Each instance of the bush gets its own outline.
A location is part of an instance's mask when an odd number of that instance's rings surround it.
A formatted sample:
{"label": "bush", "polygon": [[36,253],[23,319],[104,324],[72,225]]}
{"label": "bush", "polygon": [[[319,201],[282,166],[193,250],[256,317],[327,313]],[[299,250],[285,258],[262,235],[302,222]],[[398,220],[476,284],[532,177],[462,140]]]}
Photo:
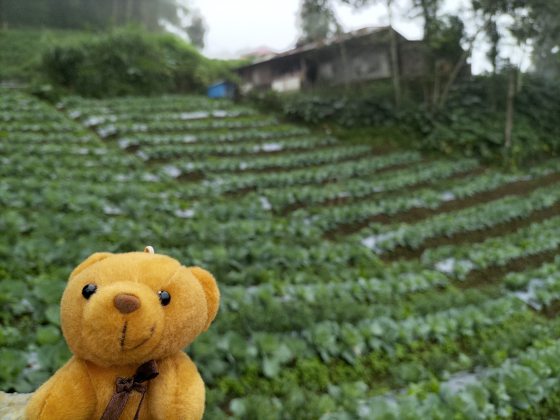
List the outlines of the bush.
{"label": "bush", "polygon": [[338,87],[310,92],[280,94],[273,92],[256,92],[249,98],[263,108],[280,112],[291,120],[311,124],[330,123],[349,128],[364,127],[383,124],[394,119],[395,112],[392,101],[392,91],[387,89],[386,82],[377,82],[373,84],[348,88]]}
{"label": "bush", "polygon": [[48,30],[16,29],[0,30],[0,80],[25,83],[38,76],[38,66],[41,60],[42,55],[53,43],[62,44],[71,40],[76,43],[79,40],[87,39],[91,38],[91,34],[87,32],[64,30]]}
{"label": "bush", "polygon": [[224,62],[204,58],[195,48],[172,35],[149,34],[136,29],[128,28],[73,44],[55,45],[43,54],[41,67],[49,82],[82,96],[100,97],[130,95],[146,95],[166,93],[188,93],[203,92],[206,87],[216,79],[233,78],[230,73],[231,64]]}
{"label": "bush", "polygon": [[[331,125],[335,128],[341,127],[350,131],[367,127],[381,127],[396,128],[413,140],[420,139],[415,146],[428,151],[435,151],[450,155],[474,156],[493,161],[503,156],[509,162],[525,160],[560,152],[560,126],[557,121],[560,110],[560,84],[528,76],[523,79],[521,88],[516,97],[512,147],[506,157],[504,150],[504,129],[505,119],[507,74],[494,77],[479,76],[455,86],[445,107],[434,112],[426,108],[417,94],[408,94],[399,110],[394,108],[391,90],[379,84],[348,91],[331,91],[290,94],[255,94],[252,99],[262,106],[278,111],[290,120],[315,125]],[[414,86],[409,86],[408,90],[414,90]]]}
{"label": "bush", "polygon": [[[520,161],[560,153],[560,127],[556,121],[560,112],[560,85],[530,76],[526,76],[515,99],[514,112],[514,123],[512,135],[512,148],[505,157],[504,142],[507,75],[501,75],[496,78],[480,77],[457,86],[446,107],[438,113],[427,115],[427,123],[424,119],[423,148],[440,151],[448,154],[459,153],[470,156],[476,156],[491,160],[502,154],[508,161]],[[410,115],[407,124],[413,129],[420,129],[410,122]],[[495,84],[494,90],[488,88],[490,82]],[[494,91],[495,98],[491,97]]]}
{"label": "bush", "polygon": [[325,121],[329,121],[345,127],[368,126],[382,124],[393,118],[394,112],[392,105],[384,101],[379,101],[374,98],[366,97],[356,97],[352,98],[347,96],[337,97],[322,97],[319,95],[314,95],[310,97],[294,96],[287,99],[283,105],[283,111],[288,118],[290,118],[314,124]]}

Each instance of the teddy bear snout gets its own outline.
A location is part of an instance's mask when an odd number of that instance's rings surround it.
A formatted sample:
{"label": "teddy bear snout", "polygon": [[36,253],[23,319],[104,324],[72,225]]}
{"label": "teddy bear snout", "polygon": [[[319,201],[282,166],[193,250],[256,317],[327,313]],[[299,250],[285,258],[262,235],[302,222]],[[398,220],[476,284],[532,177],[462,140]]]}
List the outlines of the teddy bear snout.
{"label": "teddy bear snout", "polygon": [[114,297],[114,305],[117,309],[117,310],[123,314],[131,313],[135,311],[140,308],[141,304],[139,298],[133,295],[127,294],[120,294]]}

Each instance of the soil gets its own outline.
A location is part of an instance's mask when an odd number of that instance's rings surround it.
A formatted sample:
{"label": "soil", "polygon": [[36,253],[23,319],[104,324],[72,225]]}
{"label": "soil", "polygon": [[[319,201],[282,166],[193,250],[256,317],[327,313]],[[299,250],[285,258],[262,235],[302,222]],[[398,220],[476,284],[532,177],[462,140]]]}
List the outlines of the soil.
{"label": "soil", "polygon": [[[413,164],[413,162],[397,164],[381,168],[372,172],[372,173],[376,174],[403,169]],[[257,190],[257,187],[247,187],[232,192],[226,193],[225,196],[232,197],[238,197]],[[305,206],[300,203],[295,203],[287,207],[278,214],[285,215],[303,207]],[[340,180],[333,178],[328,178],[320,183],[320,185],[326,185],[331,183],[340,182]],[[269,168],[265,170],[260,170],[260,172],[284,172],[295,169],[291,168],[283,170],[273,170]],[[309,168],[333,164],[331,162],[326,164],[319,164],[306,167]],[[308,182],[300,185],[316,185],[316,182]],[[370,153],[375,156],[379,156],[379,153],[374,150]],[[342,162],[355,159],[355,157],[346,159],[337,162]],[[266,187],[269,188],[284,188],[284,186],[280,187]],[[353,176],[348,179],[360,177],[358,176]],[[253,174],[255,171],[251,171]]]}
{"label": "soil", "polygon": [[469,273],[464,281],[456,283],[458,287],[463,289],[484,286],[490,283],[498,284],[508,272],[519,272],[534,268],[536,268],[545,263],[552,262],[556,256],[560,255],[560,248],[557,248],[551,251],[546,251],[538,254],[517,258],[512,260],[503,266],[495,266],[480,270],[474,270]]}
{"label": "soil", "polygon": [[312,170],[312,169],[336,164],[343,163],[355,160],[362,157],[369,155],[374,155],[375,153],[370,151],[369,153],[358,154],[339,159],[335,161],[330,161],[321,163],[307,164],[300,164],[296,167],[269,166],[264,168],[244,170],[245,171],[231,171],[231,173],[250,173],[254,174],[263,173],[268,173],[272,172],[279,173],[287,172],[295,170],[306,169]]}
{"label": "soil", "polygon": [[457,233],[450,236],[431,238],[423,242],[422,246],[416,249],[412,249],[404,247],[397,247],[394,251],[381,256],[384,261],[393,261],[403,259],[410,259],[419,258],[426,249],[439,247],[445,245],[456,245],[481,242],[489,238],[501,236],[515,231],[528,226],[533,223],[541,222],[552,217],[560,215],[560,203],[551,207],[533,212],[529,217],[522,219],[517,219],[507,222],[498,224],[490,228],[484,229],[479,229],[474,231]]}
{"label": "soil", "polygon": [[[414,164],[418,164],[427,162],[427,160],[420,160],[422,161],[396,164],[381,168],[367,175],[369,177],[388,172],[396,171],[407,168]],[[334,206],[344,204],[352,199],[350,198],[336,198],[334,199],[330,199],[320,203],[314,203],[313,206]],[[281,215],[286,216],[290,213],[302,208],[309,207],[305,203],[297,202],[284,207],[279,213]],[[328,179],[322,182],[320,185],[325,185],[344,181],[351,179],[359,178],[361,176],[353,176],[342,181],[335,178]],[[384,194],[380,192],[381,193],[373,193],[367,196],[370,198],[375,195]],[[391,195],[396,192],[385,192],[384,195]],[[357,200],[361,201],[361,198]]]}
{"label": "soil", "polygon": [[176,179],[182,182],[197,182],[202,180],[206,178],[202,172],[191,172],[187,173],[181,173]]}
{"label": "soil", "polygon": [[419,221],[442,213],[453,212],[508,196],[523,195],[531,193],[534,189],[550,185],[560,181],[560,173],[556,172],[543,177],[538,178],[525,181],[518,181],[506,184],[489,191],[484,191],[465,198],[446,202],[434,209],[426,208],[413,208],[395,215],[381,214],[373,216],[359,222],[340,225],[335,229],[325,233],[325,237],[329,239],[336,238],[354,233],[366,227],[371,223],[391,224],[396,223],[414,223]]}
{"label": "soil", "polygon": [[[330,199],[318,204],[322,207],[327,206],[332,206],[345,205],[351,203],[358,203],[370,200],[372,197],[382,196],[386,198],[397,195],[401,195],[405,192],[413,192],[426,187],[432,187],[438,184],[434,184],[434,180],[428,180],[391,191],[383,192],[372,192],[372,193],[358,198],[346,197]],[[457,173],[445,178],[437,179],[436,182],[449,182],[455,180],[466,178],[470,176],[475,176],[483,173],[486,169],[481,167],[471,170]],[[381,173],[383,171],[380,171],[375,174]],[[422,161],[424,164],[426,161]]]}
{"label": "soil", "polygon": [[263,151],[239,153],[239,154],[216,153],[212,153],[202,156],[193,156],[188,153],[188,148],[185,148],[185,151],[172,157],[166,158],[153,158],[149,160],[149,162],[166,163],[185,158],[198,159],[204,159],[208,157],[221,158],[258,158],[272,156],[290,155],[296,153],[319,151],[327,149],[343,149],[340,144],[324,144],[326,145],[314,146],[305,148],[287,149],[267,152]]}

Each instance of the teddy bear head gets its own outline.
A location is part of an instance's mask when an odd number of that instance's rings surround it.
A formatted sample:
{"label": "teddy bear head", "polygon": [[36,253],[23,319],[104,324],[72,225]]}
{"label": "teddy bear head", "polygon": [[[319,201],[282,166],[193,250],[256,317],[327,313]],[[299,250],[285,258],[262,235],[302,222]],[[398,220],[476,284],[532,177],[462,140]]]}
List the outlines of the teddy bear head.
{"label": "teddy bear head", "polygon": [[146,252],[133,252],[124,254],[95,253],[79,265],[71,274],[61,302],[61,323],[64,336],[71,350],[76,356],[103,366],[140,364],[152,359],[161,359],[180,351],[194,340],[199,334],[207,329],[215,317],[219,307],[219,292],[215,281],[211,274],[200,268],[182,266],[177,260],[163,255]]}

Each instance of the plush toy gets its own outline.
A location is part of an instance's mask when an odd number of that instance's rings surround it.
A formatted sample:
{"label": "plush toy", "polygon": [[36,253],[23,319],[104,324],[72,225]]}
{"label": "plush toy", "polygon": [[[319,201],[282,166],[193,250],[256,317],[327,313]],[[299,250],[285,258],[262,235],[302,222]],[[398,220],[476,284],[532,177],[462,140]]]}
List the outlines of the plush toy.
{"label": "plush toy", "polygon": [[120,254],[95,253],[79,265],[71,274],[61,302],[61,323],[64,336],[73,354],[72,358],[35,392],[26,408],[26,418],[47,420],[84,419],[122,420],[129,419],[199,419],[203,417],[205,396],[204,384],[193,362],[182,350],[210,325],[217,313],[219,304],[219,291],[212,275],[199,267],[187,268],[172,258],[154,253],[153,248],[147,246],[146,251]]}

